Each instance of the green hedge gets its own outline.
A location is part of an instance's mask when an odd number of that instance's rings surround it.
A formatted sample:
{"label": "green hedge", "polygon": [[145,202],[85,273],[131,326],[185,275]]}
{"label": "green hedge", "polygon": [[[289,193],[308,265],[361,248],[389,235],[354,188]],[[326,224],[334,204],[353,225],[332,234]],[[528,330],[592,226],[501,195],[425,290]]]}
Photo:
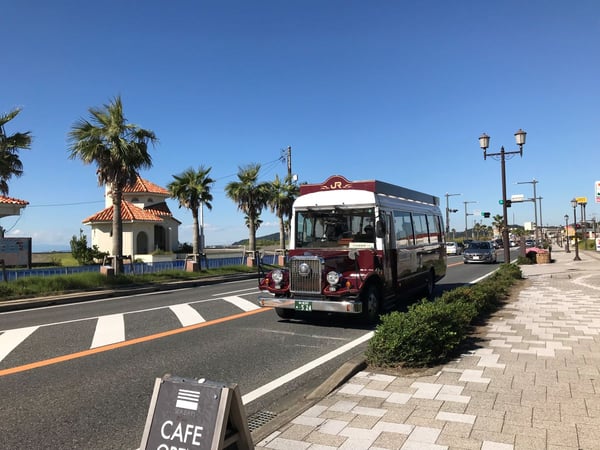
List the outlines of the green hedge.
{"label": "green hedge", "polygon": [[367,362],[372,365],[383,367],[396,367],[400,365],[412,367],[427,366],[439,363],[453,355],[467,337],[474,322],[498,308],[507,295],[514,281],[523,277],[520,268],[513,264],[499,266],[499,270],[478,284],[460,287],[444,293],[433,301],[422,300],[418,303],[411,305],[405,313],[395,312],[382,316],[381,321],[369,343],[366,353]]}

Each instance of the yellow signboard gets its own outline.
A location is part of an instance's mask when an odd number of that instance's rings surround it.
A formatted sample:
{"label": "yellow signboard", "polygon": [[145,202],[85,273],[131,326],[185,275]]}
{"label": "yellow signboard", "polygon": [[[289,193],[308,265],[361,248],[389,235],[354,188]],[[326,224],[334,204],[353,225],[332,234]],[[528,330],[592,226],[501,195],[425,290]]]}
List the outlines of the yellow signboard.
{"label": "yellow signboard", "polygon": [[578,204],[587,203],[587,197],[576,197],[576,200]]}

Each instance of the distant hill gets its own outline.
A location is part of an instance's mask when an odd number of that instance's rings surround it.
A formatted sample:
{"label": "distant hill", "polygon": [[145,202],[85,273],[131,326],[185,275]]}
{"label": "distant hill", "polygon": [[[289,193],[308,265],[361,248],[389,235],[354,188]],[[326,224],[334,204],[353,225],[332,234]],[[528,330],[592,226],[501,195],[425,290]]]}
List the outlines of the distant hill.
{"label": "distant hill", "polygon": [[[262,244],[262,243],[266,244],[273,243],[279,243],[279,233],[277,232],[278,233],[273,233],[269,235],[261,236],[257,236],[256,238],[257,244]],[[233,243],[232,245],[237,246],[235,245],[247,246],[249,242],[249,239],[245,239]]]}

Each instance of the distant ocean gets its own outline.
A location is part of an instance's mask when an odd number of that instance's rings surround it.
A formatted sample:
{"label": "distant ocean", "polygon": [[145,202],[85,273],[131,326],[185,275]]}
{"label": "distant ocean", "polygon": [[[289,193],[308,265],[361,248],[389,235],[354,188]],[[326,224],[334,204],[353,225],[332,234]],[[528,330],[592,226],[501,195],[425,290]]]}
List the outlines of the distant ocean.
{"label": "distant ocean", "polygon": [[59,252],[61,253],[66,252],[70,253],[71,249],[67,247],[59,247],[51,245],[37,245],[33,244],[32,247],[32,253],[42,253]]}

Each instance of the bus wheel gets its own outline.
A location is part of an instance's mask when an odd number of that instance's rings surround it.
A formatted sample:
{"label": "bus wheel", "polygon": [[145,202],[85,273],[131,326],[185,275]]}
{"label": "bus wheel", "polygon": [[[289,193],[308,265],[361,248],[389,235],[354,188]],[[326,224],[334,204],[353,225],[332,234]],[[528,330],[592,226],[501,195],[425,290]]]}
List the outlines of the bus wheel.
{"label": "bus wheel", "polygon": [[295,310],[291,309],[283,308],[275,308],[275,311],[280,318],[285,319],[293,319],[295,314]]}
{"label": "bus wheel", "polygon": [[366,290],[363,294],[362,303],[363,312],[362,313],[362,317],[364,321],[370,324],[374,324],[379,320],[380,306],[380,296],[379,291],[375,285],[371,284]]}

